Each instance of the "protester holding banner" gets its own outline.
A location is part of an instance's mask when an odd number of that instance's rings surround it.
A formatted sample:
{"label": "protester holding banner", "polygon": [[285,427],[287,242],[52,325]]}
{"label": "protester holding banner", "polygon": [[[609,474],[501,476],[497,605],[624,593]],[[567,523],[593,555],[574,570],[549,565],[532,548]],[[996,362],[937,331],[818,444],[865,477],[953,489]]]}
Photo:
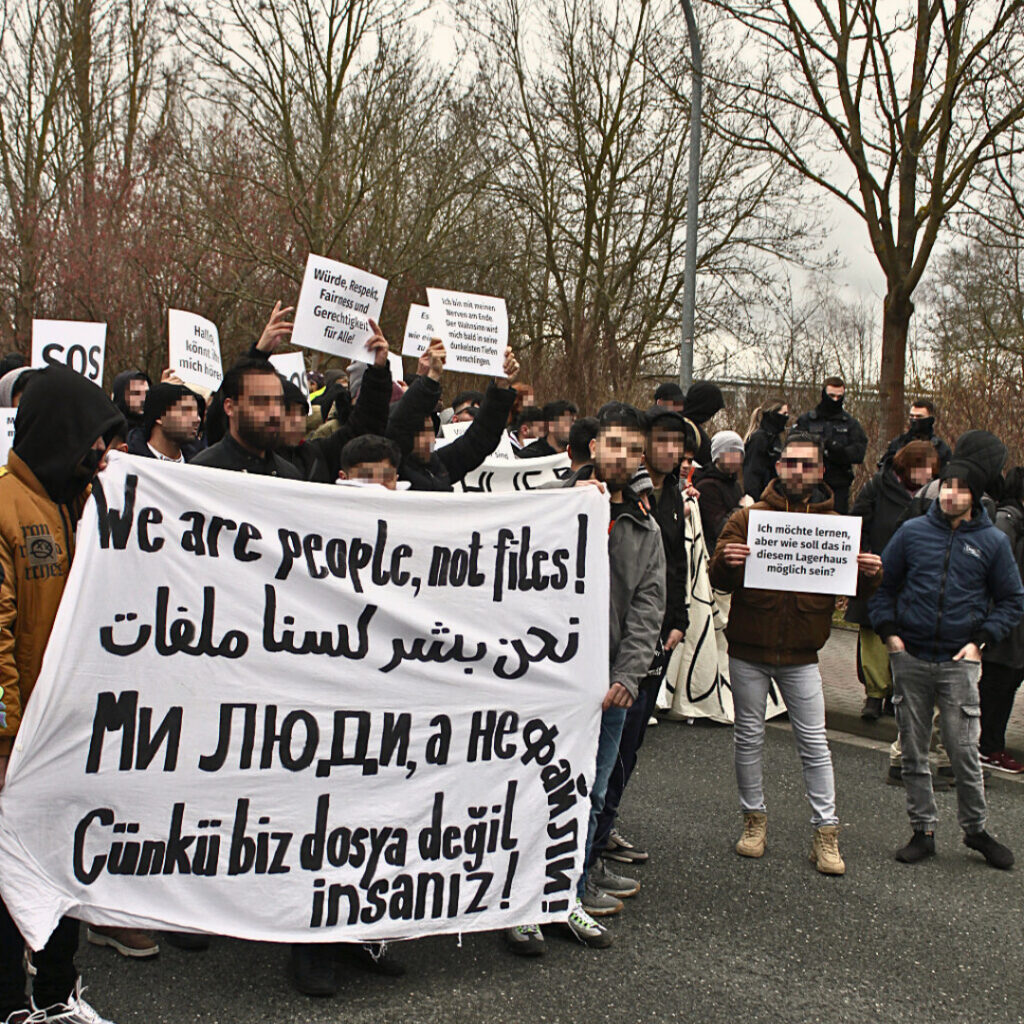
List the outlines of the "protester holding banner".
{"label": "protester holding banner", "polygon": [[[606,859],[629,864],[645,863],[648,859],[648,853],[614,828],[621,799],[635,767],[671,653],[683,639],[687,630],[685,525],[687,509],[677,473],[686,449],[694,450],[697,442],[695,427],[666,405],[653,405],[646,413],[648,428],[644,459],[651,486],[648,498],[650,513],[658,524],[664,549],[666,596],[660,639],[652,661],[640,685],[637,698],[627,711],[619,746],[619,754],[613,767],[604,804],[596,826],[594,845]],[[601,888],[601,864],[598,860],[598,869],[594,874],[594,883]]]}
{"label": "protester holding banner", "polygon": [[1024,616],[1024,587],[1007,537],[995,527],[981,503],[987,480],[984,465],[955,455],[942,472],[938,498],[926,515],[907,522],[897,531],[883,552],[885,575],[880,589],[868,605],[873,626],[890,651],[894,685],[894,701],[902,751],[902,774],[913,836],[895,855],[898,861],[913,864],[935,854],[934,830],[938,820],[928,756],[934,708],[938,703],[942,736],[955,777],[959,820],[966,846],[981,853],[992,867],[1008,869],[1015,863],[1012,852],[986,832],[987,806],[978,746],[980,729],[979,684],[983,647],[1001,642]]}
{"label": "protester holding banner", "polygon": [[[733,594],[727,631],[730,675],[735,706],[735,768],[745,828],[735,850],[742,856],[759,858],[765,853],[767,824],[762,771],[766,702],[771,681],[777,682],[787,707],[812,809],[811,822],[815,829],[810,858],[820,873],[840,875],[846,871],[838,846],[839,821],[835,809],[835,789],[832,761],[825,731],[825,709],[817,654],[829,638],[835,599],[830,594],[747,588],[743,575],[754,539],[747,534],[752,510],[770,510],[778,512],[835,516],[832,493],[823,483],[824,463],[818,440],[807,432],[791,432],[776,467],[779,478],[770,483],[759,503],[734,513],[723,530],[711,562],[710,573],[712,584]],[[874,553],[857,553],[856,562],[865,590],[876,588],[882,560]],[[799,523],[789,528],[799,531]]]}
{"label": "protester holding banner", "polygon": [[[121,413],[95,384],[64,366],[55,365],[33,373],[19,405],[14,446],[5,468],[0,469],[0,788],[25,707],[31,697],[70,569],[78,518],[87,498],[90,481],[101,464],[107,447],[126,429]],[[63,917],[45,946],[32,957],[34,975],[31,1009],[47,1007],[48,1019],[59,1019],[69,1024],[104,1023],[82,997],[74,959],[79,937],[78,921]],[[4,903],[0,900],[0,1019],[5,1020],[17,1011],[30,1009],[23,960],[25,944]]]}
{"label": "protester holding banner", "polygon": [[350,440],[341,452],[341,469],[339,475],[341,480],[359,484],[380,486],[392,491],[397,489],[398,471],[401,461],[401,455],[397,445],[387,438],[370,434],[366,434]]}
{"label": "protester holding banner", "polygon": [[435,339],[419,359],[417,376],[399,402],[392,408],[386,435],[397,443],[402,453],[401,479],[409,482],[412,490],[450,491],[462,478],[475,469],[499,446],[516,392],[510,387],[519,371],[519,365],[510,348],[505,351],[505,378],[497,378],[488,388],[482,404],[468,429],[451,443],[435,450],[434,443],[439,424],[436,409],[441,390],[440,381],[446,356],[444,345]]}

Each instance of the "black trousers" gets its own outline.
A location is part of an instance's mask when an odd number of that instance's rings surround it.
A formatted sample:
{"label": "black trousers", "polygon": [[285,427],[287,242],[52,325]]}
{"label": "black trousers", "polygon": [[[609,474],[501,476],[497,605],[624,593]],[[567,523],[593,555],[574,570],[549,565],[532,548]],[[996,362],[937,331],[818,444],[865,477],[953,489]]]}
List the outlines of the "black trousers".
{"label": "black trousers", "polygon": [[988,755],[1005,750],[1005,734],[1017,691],[1024,679],[1024,669],[985,661],[979,685],[981,716],[981,731],[979,745],[981,753]]}
{"label": "black trousers", "polygon": [[[33,997],[37,1006],[42,1008],[66,1001],[74,988],[78,975],[73,960],[79,944],[79,922],[66,916],[60,922],[43,949],[33,954],[33,964],[37,972],[33,983]],[[28,1008],[28,999],[25,994],[26,980],[23,963],[24,941],[5,905],[0,898],[0,1020],[5,1020],[14,1010]]]}

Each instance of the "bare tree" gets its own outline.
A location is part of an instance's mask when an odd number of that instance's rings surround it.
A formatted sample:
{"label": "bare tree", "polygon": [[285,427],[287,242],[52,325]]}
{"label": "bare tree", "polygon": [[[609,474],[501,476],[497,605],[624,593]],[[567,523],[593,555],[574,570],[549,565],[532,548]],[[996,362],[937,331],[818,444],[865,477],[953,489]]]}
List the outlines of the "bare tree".
{"label": "bare tree", "polygon": [[[987,166],[1016,145],[1011,130],[1024,116],[1024,0],[920,0],[908,5],[881,0],[709,0],[736,18],[765,58],[740,95],[741,110],[761,114],[759,133],[739,142],[783,159],[793,168],[855,211],[865,222],[872,249],[887,281],[882,321],[880,403],[887,430],[895,433],[902,422],[908,329],[914,308],[913,299],[945,222]],[[789,116],[772,114],[781,103]]]}

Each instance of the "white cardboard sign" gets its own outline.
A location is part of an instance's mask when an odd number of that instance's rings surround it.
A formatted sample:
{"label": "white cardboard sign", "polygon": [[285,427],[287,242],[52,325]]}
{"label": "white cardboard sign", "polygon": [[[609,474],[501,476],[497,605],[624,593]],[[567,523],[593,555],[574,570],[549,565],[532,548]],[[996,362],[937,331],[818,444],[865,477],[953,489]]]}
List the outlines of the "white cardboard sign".
{"label": "white cardboard sign", "polygon": [[103,323],[63,320],[32,320],[31,366],[39,368],[54,364],[65,365],[102,387],[107,324]]}
{"label": "white cardboard sign", "polygon": [[8,455],[13,445],[15,430],[15,423],[17,411],[17,407],[1,407],[0,412],[0,466],[6,465]]}
{"label": "white cardboard sign", "polygon": [[409,311],[403,344],[402,355],[410,356],[418,359],[428,347],[431,338],[434,334],[430,307],[411,303]]}
{"label": "white cardboard sign", "polygon": [[446,369],[486,375],[503,376],[504,353],[508,342],[508,323],[505,299],[467,293],[428,288],[427,292],[434,334],[443,340],[447,352]]}
{"label": "white cardboard sign", "polygon": [[862,520],[858,517],[776,512],[753,509],[749,517],[747,540],[751,553],[746,562],[744,584],[745,588],[852,596],[856,594],[858,570],[856,559],[859,551]]}
{"label": "white cardboard sign", "polygon": [[309,392],[308,388],[304,358],[302,352],[294,352],[290,353],[271,355],[268,360],[277,372],[300,388],[304,396],[308,399]]}
{"label": "white cardboard sign", "polygon": [[379,321],[388,281],[371,273],[315,254],[310,254],[307,261],[303,282],[295,313],[292,339],[294,344],[357,360],[366,360],[365,344],[373,335],[368,319]]}
{"label": "white cardboard sign", "polygon": [[218,329],[214,323],[192,312],[174,309],[168,309],[169,367],[185,384],[198,386],[211,392],[219,389],[223,376]]}

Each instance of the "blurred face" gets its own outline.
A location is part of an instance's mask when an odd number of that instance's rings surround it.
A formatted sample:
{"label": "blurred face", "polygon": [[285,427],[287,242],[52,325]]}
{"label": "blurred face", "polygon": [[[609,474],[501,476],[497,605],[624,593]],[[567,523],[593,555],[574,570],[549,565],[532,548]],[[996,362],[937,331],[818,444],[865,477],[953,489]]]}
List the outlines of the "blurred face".
{"label": "blurred face", "polygon": [[724,472],[731,475],[735,475],[742,469],[743,461],[743,453],[735,451],[730,451],[720,455],[716,462],[719,468]]}
{"label": "blurred face", "polygon": [[694,462],[696,455],[695,451],[687,450],[683,454],[679,466],[679,473],[681,478],[685,479],[694,467]]}
{"label": "blurred face", "polygon": [[142,416],[145,399],[149,389],[149,384],[146,380],[137,379],[128,381],[125,393],[125,403],[131,415]]}
{"label": "blurred face", "polygon": [[568,443],[569,434],[575,420],[575,416],[570,413],[565,413],[556,419],[547,423],[547,432],[552,441],[554,446],[564,449]]}
{"label": "blurred face", "polygon": [[533,440],[543,436],[544,425],[543,421],[525,421],[518,429],[518,436],[521,441]]}
{"label": "blurred face", "polygon": [[462,404],[456,409],[455,409],[452,422],[471,422],[474,416],[471,410],[478,408],[476,403],[467,402]]}
{"label": "blurred face", "polygon": [[780,415],[787,417],[791,414],[790,413],[788,405],[783,405],[778,411]]}
{"label": "blurred face", "polygon": [[185,397],[169,409],[157,422],[167,438],[179,446],[190,443],[196,439],[200,424],[200,418],[197,400],[193,397]]}
{"label": "blurred face", "polygon": [[283,414],[279,444],[284,447],[294,447],[300,444],[305,436],[307,419],[303,406],[294,405],[288,407]]}
{"label": "blurred face", "polygon": [[423,428],[416,436],[413,443],[413,453],[416,458],[423,462],[429,462],[434,445],[435,439],[434,429],[432,420],[429,417],[425,419]]}
{"label": "blurred face", "polygon": [[823,479],[823,466],[817,446],[797,444],[786,447],[776,465],[777,472],[787,492],[791,494],[807,494]]}
{"label": "blurred face", "polygon": [[659,474],[667,474],[673,472],[680,463],[683,453],[685,435],[682,431],[655,426],[652,430],[648,440],[645,455],[646,464],[649,470]]}
{"label": "blurred face", "polygon": [[521,392],[520,408],[527,406],[531,406],[535,404],[535,396],[532,388]]}
{"label": "blurred face", "polygon": [[248,373],[243,379],[241,393],[237,400],[224,399],[224,411],[229,421],[231,432],[238,440],[251,448],[262,451],[277,447],[280,437],[282,420],[284,413],[282,384],[276,373]]}
{"label": "blurred face", "polygon": [[957,479],[953,479],[942,482],[939,492],[940,509],[948,518],[954,518],[965,515],[972,507],[973,499],[970,491],[966,483]]}
{"label": "blurred face", "polygon": [[397,490],[397,469],[387,459],[377,462],[368,462],[355,464],[341,474],[342,479],[380,485],[390,490]]}
{"label": "blurred face", "polygon": [[621,491],[628,483],[640,461],[646,441],[644,431],[617,425],[604,428],[592,442],[590,448],[597,479],[604,482],[610,491],[615,492]]}
{"label": "blurred face", "polygon": [[913,466],[909,472],[909,478],[912,485],[916,488],[923,487],[933,479],[933,475],[931,467],[927,465]]}
{"label": "blurred face", "polygon": [[684,409],[684,405],[683,401],[674,399],[660,399],[656,401],[656,405],[669,409],[676,412],[682,413]]}

